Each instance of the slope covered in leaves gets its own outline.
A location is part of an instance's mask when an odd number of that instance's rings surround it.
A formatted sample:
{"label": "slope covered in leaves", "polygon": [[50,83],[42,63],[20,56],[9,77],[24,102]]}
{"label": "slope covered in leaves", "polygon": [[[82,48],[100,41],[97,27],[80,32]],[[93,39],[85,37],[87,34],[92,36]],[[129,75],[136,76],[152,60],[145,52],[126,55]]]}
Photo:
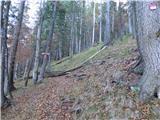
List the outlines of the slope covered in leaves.
{"label": "slope covered in leaves", "polygon": [[160,119],[160,101],[154,99],[147,103],[141,103],[138,99],[138,90],[135,85],[141,76],[129,71],[130,67],[136,63],[138,56],[136,45],[136,41],[131,39],[130,37],[126,37],[121,41],[116,41],[113,45],[108,47],[99,54],[93,58],[90,62],[79,69],[74,71],[67,75],[59,77],[50,78],[46,79],[44,83],[36,86],[29,86],[29,88],[22,88],[18,90],[14,94],[14,98],[12,101],[13,105],[5,110],[2,111],[2,120],[8,120],[10,119],[15,120],[24,120],[28,119],[33,120],[74,120],[91,120],[98,119],[96,120],[119,119]]}

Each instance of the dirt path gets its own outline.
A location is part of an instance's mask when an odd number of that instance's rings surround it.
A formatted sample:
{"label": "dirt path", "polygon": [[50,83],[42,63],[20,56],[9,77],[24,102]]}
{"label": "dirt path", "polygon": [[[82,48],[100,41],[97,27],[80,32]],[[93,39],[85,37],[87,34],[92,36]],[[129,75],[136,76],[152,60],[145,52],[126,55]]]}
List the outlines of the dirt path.
{"label": "dirt path", "polygon": [[67,76],[63,76],[61,77],[53,78],[49,78],[48,81],[50,82],[43,84],[40,85],[35,88],[33,88],[24,90],[23,94],[15,96],[13,102],[12,100],[13,105],[2,112],[2,119],[5,120],[24,120],[28,119],[33,120],[55,120],[53,119],[62,120],[67,120],[71,119],[70,113],[66,111],[68,110],[63,110],[61,107],[61,102],[60,97],[70,91],[70,88],[72,88],[74,83],[74,81],[70,78],[65,77]]}

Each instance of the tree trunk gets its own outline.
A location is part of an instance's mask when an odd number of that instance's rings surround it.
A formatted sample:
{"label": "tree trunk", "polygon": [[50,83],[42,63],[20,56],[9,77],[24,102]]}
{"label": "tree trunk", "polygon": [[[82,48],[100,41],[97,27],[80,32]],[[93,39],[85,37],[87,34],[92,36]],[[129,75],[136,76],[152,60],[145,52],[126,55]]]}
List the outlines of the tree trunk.
{"label": "tree trunk", "polygon": [[[159,6],[158,8],[154,10],[150,10],[149,7],[149,6],[151,3],[152,2],[148,2],[144,1],[146,2],[136,2],[136,15],[137,19],[136,20],[137,24],[136,25],[137,29],[138,37],[139,48],[144,61],[145,66],[144,73],[141,79],[140,88],[140,99],[143,101],[147,101],[151,99],[154,96],[155,92],[158,94],[157,91],[159,87],[160,89],[160,37],[157,37],[156,34],[160,28],[160,22],[159,24],[160,18],[160,14],[159,16],[160,10]],[[156,2],[155,0],[155,2],[158,6],[158,1]]]}
{"label": "tree trunk", "polygon": [[[47,38],[47,43],[45,53],[49,54],[52,41],[53,37],[54,27],[56,16],[56,4],[57,2],[56,1],[52,1],[53,12],[52,13],[51,24],[49,34]],[[48,57],[50,56],[44,55],[43,60],[43,61],[40,72],[39,78],[39,82],[41,82],[43,80],[45,71],[46,69],[47,63],[49,58]]]}
{"label": "tree trunk", "polygon": [[130,1],[132,11],[131,9],[132,13],[132,16],[131,14],[132,18],[132,28],[133,38],[137,39],[137,35],[135,34],[137,34],[136,29],[136,12],[135,3],[137,2],[133,1]]}
{"label": "tree trunk", "polygon": [[32,56],[29,62],[28,69],[26,73],[25,84],[25,88],[27,86],[29,77],[32,67],[34,58],[33,59],[34,53],[32,53]]}
{"label": "tree trunk", "polygon": [[[4,90],[5,76],[6,78],[5,73],[6,69],[5,62],[6,61],[5,58],[6,58],[5,55],[6,50],[7,36],[7,32],[8,20],[8,16],[10,5],[10,1],[7,1],[5,4],[5,1],[1,1],[0,3],[1,7],[1,29],[0,33],[1,31],[0,39],[1,37],[0,42],[0,81],[1,95],[0,104],[1,108],[3,107],[7,107],[9,104],[7,97],[5,95]],[[6,9],[4,9],[4,5],[6,4],[7,5]]]}
{"label": "tree trunk", "polygon": [[[37,27],[38,31],[37,29],[36,40],[36,49],[34,62],[33,73],[33,79],[32,77],[33,84],[37,84],[36,83],[38,79],[38,70],[39,66],[40,52],[40,47],[41,37],[42,27],[44,15],[45,9],[45,8],[44,4],[46,4],[41,1],[40,10],[40,14],[39,18],[40,16],[39,20],[38,29]],[[43,8],[42,6],[43,5]]]}
{"label": "tree trunk", "polygon": [[16,57],[17,48],[20,34],[21,26],[23,18],[23,14],[25,5],[25,1],[21,1],[20,6],[20,8],[18,14],[18,18],[17,20],[19,21],[17,21],[14,33],[14,38],[13,45],[11,49],[10,61],[8,62],[10,62],[9,65],[10,65],[9,68],[9,75],[10,87],[9,89],[10,91],[15,90],[14,81],[13,83],[14,69]]}
{"label": "tree trunk", "polygon": [[132,24],[131,20],[132,16],[132,7],[131,9],[132,6],[130,1],[129,1],[128,14],[128,29],[129,33],[132,33]]}
{"label": "tree trunk", "polygon": [[81,35],[82,33],[81,42],[81,51],[85,49],[85,42],[86,44],[85,37],[85,28],[86,30],[85,26],[86,28],[85,19],[85,1],[83,1],[82,14],[82,30],[80,31],[82,31]]}
{"label": "tree trunk", "polygon": [[23,79],[24,81],[25,79],[26,78],[29,65],[29,59],[27,59],[24,72]]}
{"label": "tree trunk", "polygon": [[93,29],[92,34],[92,43],[91,43],[93,47],[95,40],[95,11],[96,5],[94,1],[93,3],[93,27],[92,31]]}
{"label": "tree trunk", "polygon": [[99,42],[102,42],[102,0],[101,1],[99,8],[100,17],[100,21],[99,32]]}
{"label": "tree trunk", "polygon": [[[7,30],[8,24],[8,20],[9,12],[11,1],[7,1],[6,4],[6,9],[4,13],[4,46],[5,52],[4,50],[5,54],[5,61],[4,59],[5,63],[5,89],[4,87],[5,91],[5,95],[6,94],[10,91],[8,91],[9,86],[8,75],[8,54],[7,39],[8,39],[7,36],[8,28]],[[10,92],[9,94],[11,94]]]}
{"label": "tree trunk", "polygon": [[110,23],[110,0],[107,0],[106,3],[106,21],[105,34],[104,42],[107,46],[109,44],[111,40],[111,36]]}
{"label": "tree trunk", "polygon": [[79,47],[78,53],[82,52],[81,51],[82,37],[83,39],[82,34],[82,23],[83,19],[82,21],[83,17],[83,14],[82,16],[83,11],[81,7],[80,14],[80,31],[79,29],[80,33],[79,41],[79,45],[78,49]]}

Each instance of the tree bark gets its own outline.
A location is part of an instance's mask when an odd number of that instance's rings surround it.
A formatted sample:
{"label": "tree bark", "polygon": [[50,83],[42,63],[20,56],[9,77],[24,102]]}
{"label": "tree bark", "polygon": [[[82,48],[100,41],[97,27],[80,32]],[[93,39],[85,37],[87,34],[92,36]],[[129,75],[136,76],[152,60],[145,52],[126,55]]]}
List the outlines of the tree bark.
{"label": "tree bark", "polygon": [[95,11],[96,5],[94,1],[93,4],[93,23],[92,36],[92,43],[91,43],[93,47],[95,40]]}
{"label": "tree bark", "polygon": [[[1,31],[0,38],[1,38],[0,41],[0,83],[1,93],[1,97],[0,104],[1,108],[6,107],[10,104],[9,103],[7,97],[5,95],[4,89],[5,77],[9,75],[6,72],[6,74],[4,73],[8,70],[5,69],[9,69],[4,67],[6,67],[5,62],[6,64],[6,56],[5,56],[7,49],[7,32],[8,20],[8,16],[10,5],[10,1],[6,1],[6,2],[5,4],[5,1],[1,1],[0,3],[1,9],[1,29],[0,33]],[[6,4],[6,8],[7,9],[4,9],[4,5]]]}
{"label": "tree bark", "polygon": [[[5,93],[6,95],[9,91],[8,90],[9,86],[8,75],[8,54],[7,39],[8,39],[7,36],[8,28],[7,30],[8,24],[8,20],[9,12],[11,1],[6,1],[6,9],[4,13],[4,46],[5,52],[4,50],[5,54],[5,59],[4,57],[5,65],[5,73],[4,71],[5,75],[5,86],[4,91],[5,89]],[[10,92],[9,94],[11,94]]]}
{"label": "tree bark", "polygon": [[[139,48],[144,61],[145,66],[144,73],[141,79],[140,88],[140,99],[143,101],[147,101],[151,99],[154,95],[155,93],[158,94],[157,91],[160,86],[160,37],[157,37],[156,34],[160,27],[160,25],[159,20],[160,22],[160,17],[159,12],[160,14],[160,9],[158,6],[155,10],[151,10],[150,11],[149,6],[152,2],[148,1],[142,2],[138,1],[140,2],[136,2],[136,22],[137,22],[136,26],[138,35],[138,39],[137,39],[139,44]],[[158,5],[158,1],[154,1],[157,5]]]}
{"label": "tree bark", "polygon": [[[56,16],[56,6],[57,2],[56,1],[52,1],[53,12],[52,13],[51,24],[49,34],[47,38],[47,43],[45,53],[49,53],[50,51],[50,49],[53,37],[54,27]],[[45,71],[46,69],[47,64],[48,60],[49,59],[47,55],[44,55],[43,60],[43,62],[41,68],[38,82],[41,82],[43,80]]]}
{"label": "tree bark", "polygon": [[23,79],[24,81],[25,79],[26,78],[29,65],[29,59],[27,59],[24,72]]}
{"label": "tree bark", "polygon": [[100,17],[100,21],[99,19],[100,22],[99,31],[99,42],[102,42],[102,0],[101,0],[99,8]]}
{"label": "tree bark", "polygon": [[[36,83],[38,79],[38,71],[39,65],[40,53],[40,49],[41,35],[43,22],[44,16],[45,9],[44,11],[45,5],[44,7],[45,2],[44,4],[41,0],[40,10],[40,14],[39,18],[40,16],[38,26],[37,30],[38,28],[36,35],[36,49],[34,62],[33,73],[33,79],[32,77],[33,84],[37,84]],[[43,8],[42,6],[43,5]]]}
{"label": "tree bark", "polygon": [[129,33],[132,33],[132,20],[131,22],[132,14],[132,10],[131,6],[132,8],[131,1],[129,1],[128,14],[128,29]]}
{"label": "tree bark", "polygon": [[19,40],[20,32],[23,18],[23,14],[25,5],[25,1],[21,1],[20,6],[20,8],[18,14],[18,18],[17,20],[19,21],[17,21],[14,33],[14,38],[13,45],[11,49],[10,61],[8,62],[10,62],[9,65],[10,65],[9,68],[9,75],[10,87],[9,89],[10,91],[15,90],[14,81],[13,83],[14,69],[16,57],[17,48]]}
{"label": "tree bark", "polygon": [[105,36],[104,41],[105,45],[108,45],[110,43],[111,39],[111,35],[110,22],[110,0],[107,0],[106,3],[106,23],[105,32]]}

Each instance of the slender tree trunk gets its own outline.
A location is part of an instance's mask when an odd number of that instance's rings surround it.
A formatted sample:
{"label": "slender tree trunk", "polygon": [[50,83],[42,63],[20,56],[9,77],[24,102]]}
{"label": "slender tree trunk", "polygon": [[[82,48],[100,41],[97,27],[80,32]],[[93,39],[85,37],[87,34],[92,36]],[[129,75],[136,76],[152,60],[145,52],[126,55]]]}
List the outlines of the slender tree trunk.
{"label": "slender tree trunk", "polygon": [[[43,20],[45,9],[44,3],[41,1],[40,10],[39,22],[37,30],[36,39],[36,47],[35,58],[34,62],[33,75],[33,79],[32,77],[33,84],[37,84],[36,83],[38,79],[38,75],[39,69],[38,71],[39,65],[40,53],[40,49],[41,35],[42,30]],[[42,6],[43,4],[43,8]]]}
{"label": "slender tree trunk", "polygon": [[81,51],[82,37],[83,39],[82,34],[82,24],[83,14],[82,16],[83,10],[81,8],[80,15],[80,34],[79,41],[79,45],[78,49],[79,47],[78,53],[82,52]]}
{"label": "slender tree trunk", "polygon": [[78,21],[76,21],[75,24],[75,52],[77,55],[78,51],[78,45],[79,47],[78,42],[78,24],[77,26],[78,22],[77,24]]}
{"label": "slender tree trunk", "polygon": [[92,38],[92,43],[91,43],[93,47],[95,40],[95,11],[96,5],[94,1],[93,4],[93,25]]}
{"label": "slender tree trunk", "polygon": [[136,29],[136,14],[135,1],[130,1],[132,12],[132,28],[133,38],[137,39],[137,35],[135,34],[137,34]]}
{"label": "slender tree trunk", "polygon": [[84,50],[85,48],[85,42],[86,44],[85,37],[85,33],[86,35],[85,31],[86,27],[85,20],[85,1],[83,1],[82,14],[82,30],[80,31],[82,31],[81,35],[82,33],[81,42],[81,50]]}
{"label": "slender tree trunk", "polygon": [[17,48],[18,44],[19,38],[21,27],[22,22],[23,18],[23,14],[25,5],[25,1],[21,1],[20,5],[20,9],[18,13],[18,21],[17,21],[14,33],[14,38],[13,45],[11,49],[11,54],[10,59],[9,63],[10,61],[9,66],[10,64],[9,69],[9,75],[10,87],[9,89],[10,91],[15,90],[14,81],[13,83],[14,69],[16,57]]}
{"label": "slender tree trunk", "polygon": [[15,63],[14,74],[13,80],[14,78],[15,80],[19,77],[17,76],[19,72],[18,70],[19,64],[19,63]]}
{"label": "slender tree trunk", "polygon": [[112,18],[111,24],[111,28],[112,38],[111,36],[112,39],[115,38],[115,30],[114,32],[115,28],[115,11],[113,9]]}
{"label": "slender tree trunk", "polygon": [[102,42],[102,0],[101,0],[99,8],[100,16],[100,20],[99,33],[99,42]]}
{"label": "slender tree trunk", "polygon": [[106,3],[106,21],[105,34],[104,42],[107,46],[110,42],[111,40],[111,35],[110,22],[110,0],[107,0]]}
{"label": "slender tree trunk", "polygon": [[[52,13],[51,24],[49,34],[47,38],[47,43],[45,53],[49,54],[52,41],[53,37],[54,27],[56,16],[56,6],[57,2],[56,1],[52,1],[53,12]],[[50,56],[44,55],[43,60],[43,61],[40,72],[39,78],[39,82],[41,82],[43,80],[45,71],[46,69],[47,64],[49,57]]]}
{"label": "slender tree trunk", "polygon": [[132,7],[131,9],[132,5],[131,7],[131,2],[129,2],[128,13],[128,29],[129,33],[132,33],[132,20],[131,22],[132,14]]}
{"label": "slender tree trunk", "polygon": [[58,60],[62,59],[62,41],[59,41],[58,46]]}
{"label": "slender tree trunk", "polygon": [[[160,28],[160,22],[159,24],[160,18],[160,14],[159,16],[160,10],[159,6],[156,10],[150,10],[148,6],[153,2],[149,1],[143,1],[145,2],[140,1],[138,2],[136,2],[136,20],[137,24],[136,25],[138,36],[138,38],[139,48],[144,61],[145,65],[144,73],[141,79],[140,90],[140,99],[143,101],[147,101],[151,99],[154,95],[154,94],[158,92],[158,88],[160,92],[160,89],[160,47],[160,37],[156,36],[156,34]],[[158,5],[158,1],[156,1],[154,2]]]}
{"label": "slender tree trunk", "polygon": [[34,59],[33,55],[34,57],[34,53],[33,51],[31,59],[29,61],[28,69],[26,73],[25,85],[24,83],[25,87],[26,87],[28,83],[29,77],[32,67]]}
{"label": "slender tree trunk", "polygon": [[29,65],[29,59],[27,59],[24,72],[23,79],[24,81],[25,79],[26,78]]}
{"label": "slender tree trunk", "polygon": [[[70,36],[71,36],[70,41],[70,45],[69,48],[70,46],[69,51],[69,56],[72,56],[73,54],[73,25],[71,25],[71,30],[70,34],[71,32]],[[73,18],[72,16],[72,20],[73,22]]]}

